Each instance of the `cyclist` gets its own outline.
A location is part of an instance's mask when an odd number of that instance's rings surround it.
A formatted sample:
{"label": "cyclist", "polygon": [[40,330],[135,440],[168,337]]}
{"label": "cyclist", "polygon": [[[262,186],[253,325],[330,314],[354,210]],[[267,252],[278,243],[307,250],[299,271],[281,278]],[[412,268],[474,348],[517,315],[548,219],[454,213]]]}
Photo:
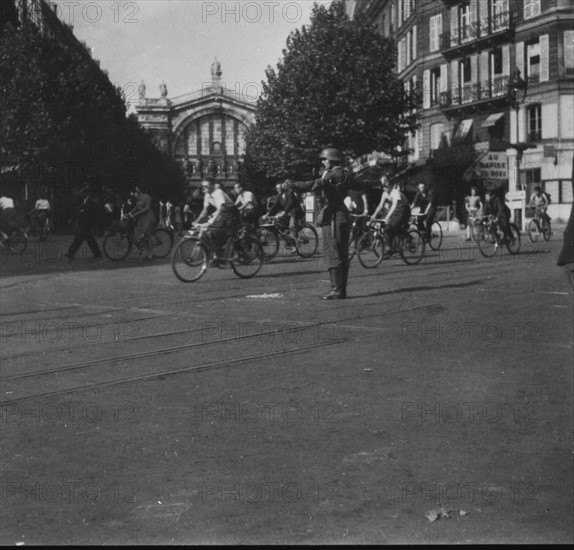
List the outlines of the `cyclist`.
{"label": "cyclist", "polygon": [[470,195],[465,198],[465,208],[467,212],[468,221],[467,222],[467,235],[466,242],[471,241],[471,237],[470,233],[471,227],[471,219],[478,217],[478,214],[482,206],[481,198],[478,194],[477,188],[473,186],[471,189]]}
{"label": "cyclist", "polygon": [[388,209],[387,204],[392,202],[390,195],[390,185],[387,176],[382,176],[381,181],[382,194],[378,205],[370,220],[374,221],[384,210],[385,214]]}
{"label": "cyclist", "polygon": [[258,226],[258,205],[255,196],[251,191],[244,190],[242,184],[238,183],[234,187],[237,197],[235,204],[240,214],[246,223],[249,223]]}
{"label": "cyclist", "polygon": [[151,239],[151,235],[154,230],[156,221],[152,208],[152,204],[150,196],[142,191],[141,187],[135,186],[133,193],[135,200],[135,205],[128,215],[136,222],[135,233],[136,240],[146,246],[148,254],[146,260],[153,260],[153,255]]}
{"label": "cyclist", "polygon": [[384,221],[387,226],[388,233],[391,237],[411,239],[407,229],[411,214],[411,210],[407,198],[401,191],[399,182],[397,179],[391,186],[389,197],[391,204],[385,216]]}
{"label": "cyclist", "polygon": [[344,201],[350,213],[359,215],[364,214],[368,214],[368,201],[366,193],[366,190],[350,190],[348,195]]}
{"label": "cyclist", "polygon": [[[304,217],[298,192],[294,190],[290,190],[282,191],[282,183],[277,183],[276,187],[278,194],[277,199],[268,211],[267,215],[272,216],[279,214],[277,217],[279,228],[283,230],[289,228],[291,235],[295,238],[302,222],[302,218]],[[294,247],[286,246],[289,252],[295,253],[296,249]]]}
{"label": "cyclist", "polygon": [[514,238],[510,230],[510,210],[501,196],[494,191],[487,190],[485,194],[484,213],[485,216],[492,216],[497,221],[499,226],[502,231],[507,242],[513,242]]}
{"label": "cyclist", "polygon": [[[434,192],[431,190],[427,190],[426,183],[422,182],[418,186],[419,188],[410,207],[412,209],[418,206],[420,214],[417,218],[417,228],[425,233],[428,241],[430,240],[431,230],[436,213],[436,206]],[[426,229],[423,224],[423,222],[426,226]]]}
{"label": "cyclist", "polygon": [[41,232],[41,228],[45,228],[46,232],[49,230],[49,222],[51,210],[51,206],[49,202],[45,197],[46,196],[42,194],[36,202],[32,213],[34,217],[36,228]]}
{"label": "cyclist", "polygon": [[549,204],[546,194],[542,192],[541,186],[537,186],[534,188],[534,192],[531,196],[529,206],[535,209],[536,214],[541,216],[547,223],[550,223],[550,219],[547,213],[548,204]]}
{"label": "cyclist", "polygon": [[6,240],[11,232],[17,227],[14,203],[13,199],[3,195],[0,199],[0,229],[2,242]]}
{"label": "cyclist", "polygon": [[[234,202],[220,187],[216,188],[215,180],[211,177],[207,177],[202,182],[202,189],[204,193],[204,200],[203,209],[197,219],[197,223],[202,223],[205,218],[207,220],[206,225],[209,231],[209,236],[215,245],[215,251],[209,267],[220,267],[223,255],[222,251],[226,242],[234,233],[237,227],[239,220],[239,214]],[[210,210],[214,210],[210,216],[209,214]]]}

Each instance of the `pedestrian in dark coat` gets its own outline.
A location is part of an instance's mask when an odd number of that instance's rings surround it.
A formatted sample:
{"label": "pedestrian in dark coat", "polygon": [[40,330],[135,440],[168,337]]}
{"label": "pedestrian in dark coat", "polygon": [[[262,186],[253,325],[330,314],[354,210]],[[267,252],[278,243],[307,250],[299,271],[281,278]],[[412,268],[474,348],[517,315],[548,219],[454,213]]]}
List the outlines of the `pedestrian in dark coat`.
{"label": "pedestrian in dark coat", "polygon": [[75,255],[85,240],[90,248],[95,259],[101,258],[102,254],[97,242],[94,237],[94,232],[99,222],[102,212],[101,213],[102,206],[97,197],[96,190],[92,187],[87,185],[83,190],[85,196],[78,212],[74,220],[74,228],[75,238],[65,255],[68,259],[73,260]]}

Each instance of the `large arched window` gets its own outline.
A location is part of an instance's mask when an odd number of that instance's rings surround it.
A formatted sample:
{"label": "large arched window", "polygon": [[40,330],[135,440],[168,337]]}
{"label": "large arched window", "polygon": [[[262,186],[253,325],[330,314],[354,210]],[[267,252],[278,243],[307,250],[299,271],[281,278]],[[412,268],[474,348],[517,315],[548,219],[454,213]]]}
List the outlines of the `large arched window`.
{"label": "large arched window", "polygon": [[176,160],[183,161],[189,160],[196,161],[200,159],[207,163],[212,156],[216,161],[225,157],[231,159],[242,155],[245,151],[245,133],[247,128],[244,123],[232,116],[224,114],[209,114],[196,119],[187,125],[178,139],[175,150]]}

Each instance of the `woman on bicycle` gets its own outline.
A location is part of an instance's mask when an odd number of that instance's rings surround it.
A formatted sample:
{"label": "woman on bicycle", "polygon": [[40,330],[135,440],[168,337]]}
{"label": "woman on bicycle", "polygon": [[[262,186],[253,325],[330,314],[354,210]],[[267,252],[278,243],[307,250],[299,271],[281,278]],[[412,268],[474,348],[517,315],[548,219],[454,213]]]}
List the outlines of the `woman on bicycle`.
{"label": "woman on bicycle", "polygon": [[548,200],[546,195],[542,191],[541,186],[537,186],[534,188],[534,192],[531,196],[529,205],[531,208],[535,208],[536,214],[541,216],[545,220],[549,223],[550,219],[546,212],[548,207]]}
{"label": "woman on bicycle", "polygon": [[[208,219],[206,224],[216,248],[209,267],[218,267],[220,264],[220,259],[223,256],[222,251],[227,239],[232,236],[239,222],[239,214],[233,200],[220,188],[216,188],[215,180],[211,177],[207,177],[202,182],[202,188],[204,192],[204,200],[203,209],[197,219],[197,223],[201,223],[204,219]],[[209,216],[210,208],[215,210],[211,216]]]}
{"label": "woman on bicycle", "polygon": [[154,256],[152,250],[151,235],[154,230],[156,221],[152,209],[152,205],[150,196],[143,192],[138,185],[134,190],[135,200],[135,205],[129,216],[133,218],[136,223],[135,232],[135,239],[145,245],[148,253],[146,260],[152,260]]}
{"label": "woman on bicycle", "polygon": [[383,221],[387,224],[387,230],[390,236],[394,236],[398,238],[410,238],[407,228],[411,214],[411,210],[407,199],[400,189],[400,182],[397,180],[392,184],[389,196],[391,205]]}
{"label": "woman on bicycle", "polygon": [[482,209],[482,204],[480,196],[478,194],[477,187],[471,187],[470,195],[465,198],[465,208],[467,212],[467,235],[466,242],[471,241],[471,224],[473,219],[478,217],[480,209]]}

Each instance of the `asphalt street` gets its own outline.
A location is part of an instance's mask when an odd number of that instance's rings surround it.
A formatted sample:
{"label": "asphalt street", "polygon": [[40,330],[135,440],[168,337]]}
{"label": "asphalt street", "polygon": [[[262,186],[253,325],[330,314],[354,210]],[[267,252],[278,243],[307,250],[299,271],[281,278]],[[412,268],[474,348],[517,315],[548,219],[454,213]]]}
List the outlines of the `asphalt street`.
{"label": "asphalt street", "polygon": [[73,263],[62,257],[71,238],[54,236],[46,243],[31,243],[23,257],[1,254],[1,493],[0,544],[23,544],[344,543],[574,543],[572,526],[573,294],[563,271],[555,265],[564,230],[558,226],[550,242],[529,243],[524,234],[520,254],[483,259],[474,243],[463,243],[462,233],[446,236],[440,252],[429,252],[416,267],[391,258],[370,271],[352,260],[347,301],[321,301],[317,297],[328,289],[328,278],[321,256],[304,260],[283,251],[253,279],[241,280],[229,269],[211,269],[196,283],[183,284],[174,277],[168,260],[148,262],[134,255],[122,262],[91,261],[83,248]]}

